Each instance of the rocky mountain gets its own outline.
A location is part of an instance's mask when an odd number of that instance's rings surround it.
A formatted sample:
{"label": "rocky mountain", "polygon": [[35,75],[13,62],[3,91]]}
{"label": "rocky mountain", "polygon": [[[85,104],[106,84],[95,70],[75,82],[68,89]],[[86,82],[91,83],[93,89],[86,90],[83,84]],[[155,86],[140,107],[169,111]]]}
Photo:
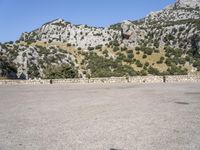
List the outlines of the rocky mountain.
{"label": "rocky mountain", "polygon": [[4,77],[28,79],[29,78],[63,78],[86,77],[102,77],[134,75],[144,75],[153,74],[151,75],[183,74],[194,73],[200,71],[200,0],[177,0],[177,2],[167,7],[160,11],[151,13],[142,19],[134,21],[127,20],[110,26],[106,28],[91,27],[86,25],[75,25],[62,19],[57,19],[43,25],[39,28],[31,32],[26,32],[21,35],[20,39],[14,42],[0,43],[0,75]]}
{"label": "rocky mountain", "polygon": [[177,0],[176,5],[175,3],[176,8],[200,8],[200,0],[189,0],[191,1],[185,0]]}
{"label": "rocky mountain", "polygon": [[114,40],[114,38],[118,40],[120,39],[119,32],[120,31],[110,30],[106,28],[102,28],[90,27],[86,25],[74,25],[61,19],[58,19],[51,22],[45,24],[40,28],[32,32],[28,33],[23,33],[20,39],[22,41],[28,41],[26,40],[49,42],[47,43],[55,42],[70,43],[76,47],[86,48],[89,47],[93,47],[99,44],[101,44],[105,45],[110,40]]}

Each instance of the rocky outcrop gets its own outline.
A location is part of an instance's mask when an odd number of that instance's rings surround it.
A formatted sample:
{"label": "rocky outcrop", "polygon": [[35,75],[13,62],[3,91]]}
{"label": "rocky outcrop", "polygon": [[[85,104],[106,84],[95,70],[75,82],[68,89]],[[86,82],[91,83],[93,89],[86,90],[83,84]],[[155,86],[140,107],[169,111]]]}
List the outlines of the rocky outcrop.
{"label": "rocky outcrop", "polygon": [[177,2],[175,4],[176,8],[200,8],[200,0],[177,0]]}
{"label": "rocky outcrop", "polygon": [[79,47],[87,49],[89,47],[94,47],[98,45],[104,45],[115,39],[120,40],[120,31],[110,30],[106,28],[101,28],[91,27],[84,25],[74,25],[65,21],[61,19],[58,19],[51,22],[45,24],[40,28],[32,32],[22,34],[21,39],[22,40],[27,41],[36,41],[53,42],[57,42],[69,43],[74,46],[78,48]]}
{"label": "rocky outcrop", "polygon": [[149,24],[147,23],[158,21],[166,22],[173,21],[171,22],[177,21],[191,19],[200,19],[200,0],[189,0],[191,1],[185,0],[176,0],[178,1],[174,4],[169,6],[162,10],[157,12],[153,12],[149,14],[146,18],[144,18],[146,23]]}
{"label": "rocky outcrop", "polygon": [[138,26],[132,23],[131,21],[125,20],[123,23],[122,21],[121,28],[123,43],[130,47],[132,47],[137,46],[138,42],[142,39],[144,39],[144,37],[146,34],[146,32],[138,27]]}
{"label": "rocky outcrop", "polygon": [[193,51],[194,54],[200,54],[200,34],[196,34],[192,36],[191,39],[191,44]]}
{"label": "rocky outcrop", "polygon": [[73,56],[66,51],[64,51],[61,49],[55,46],[46,46],[48,47],[29,45],[17,45],[15,44],[11,46],[10,44],[5,44],[3,49],[2,47],[1,49],[1,53],[0,62],[2,58],[3,60],[4,58],[3,63],[4,62],[0,67],[2,69],[3,69],[3,64],[5,69],[6,66],[13,70],[11,70],[11,72],[15,72],[12,68],[8,67],[11,65],[16,67],[16,79],[17,78],[25,79],[32,78],[36,77],[36,78],[40,77],[44,77],[43,70],[43,69],[49,65],[56,65],[58,66],[62,64],[74,65],[76,64],[74,56]]}
{"label": "rocky outcrop", "polygon": [[[72,45],[77,48],[81,48],[87,51],[91,47],[93,48],[99,45],[103,46],[107,45],[112,41],[117,41],[121,44],[133,48],[139,44],[141,40],[142,40],[150,34],[152,34],[152,28],[158,27],[163,29],[156,29],[158,33],[162,32],[162,36],[159,41],[161,45],[165,44],[162,39],[169,34],[171,29],[179,30],[179,28],[187,28],[187,32],[188,36],[183,35],[183,37],[177,32],[180,38],[187,38],[189,42],[192,35],[191,36],[192,32],[197,35],[198,22],[194,24],[190,20],[200,20],[200,12],[197,6],[200,6],[199,0],[193,0],[189,1],[183,0],[178,0],[175,4],[171,5],[160,11],[151,13],[145,18],[140,20],[136,23],[131,21],[125,21],[117,25],[118,29],[109,27],[110,28],[104,28],[90,27],[86,25],[75,25],[62,19],[57,19],[52,21],[45,24],[40,28],[28,33],[23,33],[20,40],[32,42],[41,41],[49,43],[54,42],[60,42]],[[192,45],[187,43],[189,45],[185,48],[189,49]],[[179,41],[178,44],[172,45],[174,47],[178,47]],[[163,32],[163,30],[168,30],[168,33]],[[184,26],[189,23],[189,26]],[[157,40],[156,38],[151,40]]]}

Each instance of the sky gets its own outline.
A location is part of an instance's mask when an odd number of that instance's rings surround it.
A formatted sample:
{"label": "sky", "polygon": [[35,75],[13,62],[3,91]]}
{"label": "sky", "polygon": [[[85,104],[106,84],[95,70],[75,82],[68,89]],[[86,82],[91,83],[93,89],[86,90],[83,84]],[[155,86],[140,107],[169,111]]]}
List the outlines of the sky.
{"label": "sky", "polygon": [[58,18],[61,18],[74,24],[85,24],[93,26],[101,27],[105,27],[110,25],[116,23],[120,22],[124,20],[134,20],[139,19],[145,17],[149,13],[153,11],[157,11],[162,9],[167,6],[175,2],[177,0],[0,0],[0,42],[4,42],[13,41],[17,40],[23,32],[29,32],[39,27],[45,23]]}

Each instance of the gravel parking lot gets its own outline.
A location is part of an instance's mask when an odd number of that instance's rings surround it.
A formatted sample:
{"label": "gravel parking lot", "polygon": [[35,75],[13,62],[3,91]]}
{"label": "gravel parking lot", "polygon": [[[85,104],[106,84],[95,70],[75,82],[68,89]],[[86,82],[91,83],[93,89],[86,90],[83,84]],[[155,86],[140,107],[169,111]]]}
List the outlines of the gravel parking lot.
{"label": "gravel parking lot", "polygon": [[7,86],[0,86],[0,150],[109,150],[113,149],[120,150],[200,150],[200,83],[169,83],[167,84],[80,84],[58,85],[29,85]]}

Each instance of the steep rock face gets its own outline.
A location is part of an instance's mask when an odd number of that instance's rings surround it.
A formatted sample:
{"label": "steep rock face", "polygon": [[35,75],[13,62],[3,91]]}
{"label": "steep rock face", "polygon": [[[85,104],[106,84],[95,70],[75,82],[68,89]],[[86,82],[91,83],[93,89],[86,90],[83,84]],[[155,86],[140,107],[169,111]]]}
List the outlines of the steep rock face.
{"label": "steep rock face", "polygon": [[165,22],[172,21],[177,21],[189,19],[200,19],[200,0],[189,0],[191,1],[185,0],[176,0],[178,1],[174,4],[169,6],[162,10],[157,12],[153,12],[151,13],[145,18],[145,22],[147,23],[155,21],[161,21]]}
{"label": "steep rock face", "polygon": [[200,7],[200,0],[178,0],[175,5],[177,8],[190,7],[195,8]]}
{"label": "steep rock face", "polygon": [[31,45],[19,45],[15,44],[11,45],[9,44],[5,44],[1,49],[1,53],[0,62],[2,58],[5,65],[7,62],[7,66],[11,65],[16,67],[12,68],[11,72],[16,73],[16,78],[27,79],[36,77],[36,78],[40,77],[44,77],[43,71],[45,67],[49,66],[50,65],[56,65],[58,66],[62,64],[75,65],[75,58],[70,54],[66,51],[64,51],[55,46],[47,46],[47,47]]}
{"label": "steep rock face", "polygon": [[[192,40],[191,40],[194,35],[200,35],[200,11],[196,4],[199,5],[198,0],[190,1],[186,1],[177,1],[175,4],[171,5],[160,11],[151,13],[146,17],[140,20],[135,22],[127,21],[121,23],[122,33],[123,36],[126,37],[123,43],[130,43],[126,45],[132,46],[136,46],[142,42],[140,41],[145,41],[148,45],[155,44],[160,46],[164,46],[166,45],[170,46],[174,48],[180,48],[186,51],[193,48],[192,44]],[[186,8],[186,3],[188,5]]]}
{"label": "steep rock face", "polygon": [[143,40],[146,34],[146,32],[138,27],[138,26],[133,24],[131,21],[125,20],[126,21],[122,22],[121,27],[123,43],[127,45],[126,46],[132,47],[137,46],[137,44],[142,38]]}
{"label": "steep rock face", "polygon": [[104,28],[89,27],[85,25],[74,25],[65,21],[61,19],[57,19],[49,23],[44,24],[42,27],[34,31],[29,33],[25,33],[21,36],[21,40],[27,41],[28,40],[43,41],[48,42],[57,41],[65,43],[69,43],[75,46],[76,47],[86,48],[90,47],[94,47],[101,44],[104,45],[110,41],[114,40],[115,39],[120,40],[120,33],[119,31],[111,30]]}
{"label": "steep rock face", "polygon": [[172,9],[167,8],[162,11],[158,12],[153,12],[145,18],[145,22],[147,23],[155,21],[161,21],[165,22],[172,21],[176,21],[185,20],[189,18],[194,19],[199,19],[200,17],[200,11],[196,9],[193,9],[193,8],[189,10],[185,8],[182,8],[174,10],[174,8]]}

